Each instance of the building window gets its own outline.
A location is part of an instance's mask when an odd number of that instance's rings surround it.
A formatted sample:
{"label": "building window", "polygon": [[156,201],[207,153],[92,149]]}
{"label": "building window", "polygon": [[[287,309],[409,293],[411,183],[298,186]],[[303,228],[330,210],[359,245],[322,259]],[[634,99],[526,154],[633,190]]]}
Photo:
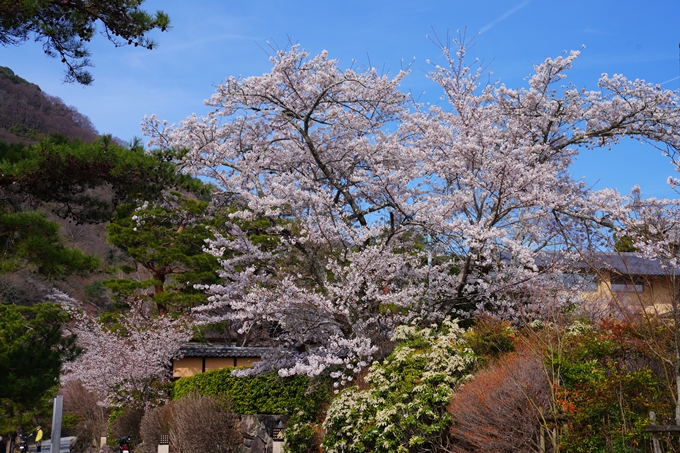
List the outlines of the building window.
{"label": "building window", "polygon": [[611,290],[614,292],[635,292],[639,293],[643,292],[644,288],[644,280],[640,277],[634,276],[630,276],[612,275],[611,280]]}
{"label": "building window", "polygon": [[565,273],[558,276],[558,280],[565,286],[583,291],[590,292],[598,291],[598,281],[596,275],[583,273]]}

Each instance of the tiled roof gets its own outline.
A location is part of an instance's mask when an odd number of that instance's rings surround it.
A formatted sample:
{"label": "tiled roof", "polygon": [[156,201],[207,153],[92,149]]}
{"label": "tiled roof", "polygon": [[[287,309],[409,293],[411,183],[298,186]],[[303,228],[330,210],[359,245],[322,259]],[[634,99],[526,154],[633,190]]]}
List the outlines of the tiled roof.
{"label": "tiled roof", "polygon": [[[617,253],[612,252],[610,253],[597,253],[591,255],[583,261],[592,260],[586,264],[602,269],[611,270],[626,275],[637,275],[660,276],[668,275],[673,269],[664,267],[660,261],[643,257],[636,253],[626,252]],[[675,271],[676,275],[680,275],[680,269],[676,268]]]}
{"label": "tiled roof", "polygon": [[238,346],[218,344],[187,343],[180,348],[180,352],[183,357],[261,357],[264,353],[269,351],[271,348],[256,346]]}
{"label": "tiled roof", "polygon": [[[623,275],[658,276],[664,276],[669,275],[674,270],[670,268],[665,268],[659,260],[645,258],[638,253],[626,252],[584,252],[576,262],[572,262],[571,265],[586,272],[591,269],[609,270]],[[554,265],[564,265],[568,263],[563,254],[557,251],[543,251],[535,256],[535,262],[538,267],[544,269],[549,268]],[[502,257],[504,261],[510,261],[510,257],[507,252],[503,252]],[[680,267],[675,267],[675,275],[680,276]]]}
{"label": "tiled roof", "polygon": [[[669,268],[666,269],[659,260],[646,258],[637,253],[629,252],[587,252],[582,254],[580,259],[571,265],[575,267],[587,271],[594,268],[602,270],[607,270],[624,275],[666,276],[673,270]],[[544,268],[548,267],[552,264],[559,263],[566,264],[561,254],[557,252],[545,251],[539,254],[536,258],[536,263],[539,267]],[[675,268],[675,274],[680,276],[680,268]]]}

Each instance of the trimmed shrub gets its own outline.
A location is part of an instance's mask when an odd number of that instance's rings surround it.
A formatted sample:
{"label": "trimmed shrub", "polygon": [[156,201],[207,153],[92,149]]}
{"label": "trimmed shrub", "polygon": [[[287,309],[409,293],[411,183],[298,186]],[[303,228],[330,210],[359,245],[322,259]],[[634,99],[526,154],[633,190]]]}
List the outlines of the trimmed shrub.
{"label": "trimmed shrub", "polygon": [[237,414],[270,414],[291,416],[286,431],[285,445],[286,451],[301,453],[310,453],[318,450],[321,437],[321,419],[324,407],[330,402],[331,392],[330,380],[321,378],[311,379],[305,376],[281,377],[275,374],[239,377],[232,376],[233,368],[224,368],[177,380],[174,384],[173,399],[180,398],[184,395],[194,392],[208,396],[222,395],[231,401],[231,409]]}
{"label": "trimmed shrub", "polygon": [[201,395],[223,395],[231,401],[231,409],[237,414],[260,414],[291,415],[299,411],[316,415],[321,409],[322,405],[328,401],[330,394],[330,383],[322,380],[313,380],[304,376],[281,377],[274,373],[263,375],[239,377],[232,376],[233,367],[206,372],[192,377],[179,379],[175,382],[172,395],[173,399],[178,399],[185,395],[195,392]]}
{"label": "trimmed shrub", "polygon": [[141,421],[140,430],[140,434],[142,442],[142,449],[144,453],[156,453],[160,434],[169,435],[172,426],[173,410],[173,403],[168,404],[147,410]]}
{"label": "trimmed shrub", "polygon": [[228,399],[223,397],[203,396],[193,392],[171,402],[164,406],[151,409],[143,417],[140,430],[143,442],[143,452],[148,453],[156,453],[160,434],[168,434],[170,438],[170,450],[185,453],[236,453],[243,444],[243,438],[239,429],[239,417],[231,411]]}
{"label": "trimmed shrub", "polygon": [[[90,448],[98,443],[102,434],[106,432],[108,420],[108,410],[96,403],[98,400],[96,396],[83,387],[81,383],[77,381],[69,381],[60,391],[64,398],[64,427],[72,428],[72,434],[76,436],[76,441],[71,450],[75,452],[89,451]],[[64,429],[63,434],[69,434]]]}

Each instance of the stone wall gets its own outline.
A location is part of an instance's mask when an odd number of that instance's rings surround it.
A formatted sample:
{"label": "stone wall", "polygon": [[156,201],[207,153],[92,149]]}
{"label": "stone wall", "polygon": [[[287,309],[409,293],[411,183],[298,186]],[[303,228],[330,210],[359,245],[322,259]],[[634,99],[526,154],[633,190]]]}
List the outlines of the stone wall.
{"label": "stone wall", "polygon": [[240,429],[244,439],[244,444],[239,453],[277,453],[281,451],[282,441],[282,437],[276,433],[282,433],[288,423],[289,415],[269,415],[260,414],[256,415],[240,415]]}
{"label": "stone wall", "polygon": [[[244,440],[243,446],[240,448],[239,453],[279,453],[283,452],[283,441],[282,434],[286,427],[290,416],[286,415],[273,415],[259,414],[257,415],[240,415],[239,427]],[[106,446],[106,437],[102,437],[102,447],[97,450],[87,450],[102,453],[117,453],[119,450],[117,446]]]}

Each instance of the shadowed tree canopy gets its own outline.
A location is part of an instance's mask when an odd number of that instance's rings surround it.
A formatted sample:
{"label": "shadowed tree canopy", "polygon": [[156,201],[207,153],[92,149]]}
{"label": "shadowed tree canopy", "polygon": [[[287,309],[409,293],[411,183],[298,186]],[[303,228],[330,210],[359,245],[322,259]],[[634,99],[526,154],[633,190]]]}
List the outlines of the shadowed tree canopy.
{"label": "shadowed tree canopy", "polygon": [[61,370],[62,360],[72,360],[78,353],[74,335],[63,336],[62,324],[69,318],[59,306],[49,303],[44,303],[29,307],[22,307],[0,304],[0,370],[0,403],[8,400],[25,407],[31,407],[49,390],[57,384]]}
{"label": "shadowed tree canopy", "polygon": [[58,216],[80,223],[101,223],[111,219],[118,204],[135,200],[150,200],[160,197],[165,189],[190,184],[190,179],[178,173],[174,160],[174,153],[146,153],[141,146],[124,147],[117,145],[108,137],[102,137],[94,143],[71,141],[61,136],[54,136],[33,146],[0,144],[0,245],[3,251],[0,255],[0,273],[12,272],[27,265],[40,274],[54,277],[74,272],[86,271],[96,266],[97,260],[76,249],[65,247],[59,235],[59,227],[35,209],[48,209]]}
{"label": "shadowed tree canopy", "polygon": [[85,68],[91,65],[89,58],[90,53],[84,45],[94,37],[98,22],[103,28],[102,34],[117,47],[127,45],[141,46],[151,50],[157,44],[146,36],[153,29],[168,30],[170,19],[162,10],[152,14],[140,8],[144,0],[0,0],[0,44],[5,45],[20,45],[31,37],[43,43],[44,52],[50,56],[60,58],[67,68],[65,78],[66,82],[75,82],[85,85],[91,84],[93,80],[92,76]]}
{"label": "shadowed tree canopy", "polygon": [[104,136],[94,143],[87,143],[58,136],[53,136],[33,146],[12,145],[0,144],[0,202],[17,208],[20,203],[47,203],[58,216],[81,222],[102,222],[110,220],[118,203],[133,199],[150,199],[158,196],[166,188],[190,183],[190,179],[177,173],[173,153],[147,153],[137,144],[127,147],[115,144],[110,137]]}
{"label": "shadowed tree canopy", "polygon": [[[116,216],[107,227],[109,242],[127,253],[135,262],[135,268],[130,270],[136,278],[120,278],[109,280],[104,283],[114,294],[133,299],[142,295],[149,297],[154,301],[161,315],[184,307],[191,307],[204,302],[207,297],[204,292],[194,288],[195,284],[213,284],[218,281],[216,271],[220,267],[216,257],[204,252],[205,240],[214,237],[213,230],[226,223],[228,213],[209,211],[209,202],[195,199],[192,195],[173,192],[167,194],[162,203],[145,203],[141,207],[136,203],[123,204],[118,207]],[[142,268],[151,279],[139,279],[139,272]]]}

